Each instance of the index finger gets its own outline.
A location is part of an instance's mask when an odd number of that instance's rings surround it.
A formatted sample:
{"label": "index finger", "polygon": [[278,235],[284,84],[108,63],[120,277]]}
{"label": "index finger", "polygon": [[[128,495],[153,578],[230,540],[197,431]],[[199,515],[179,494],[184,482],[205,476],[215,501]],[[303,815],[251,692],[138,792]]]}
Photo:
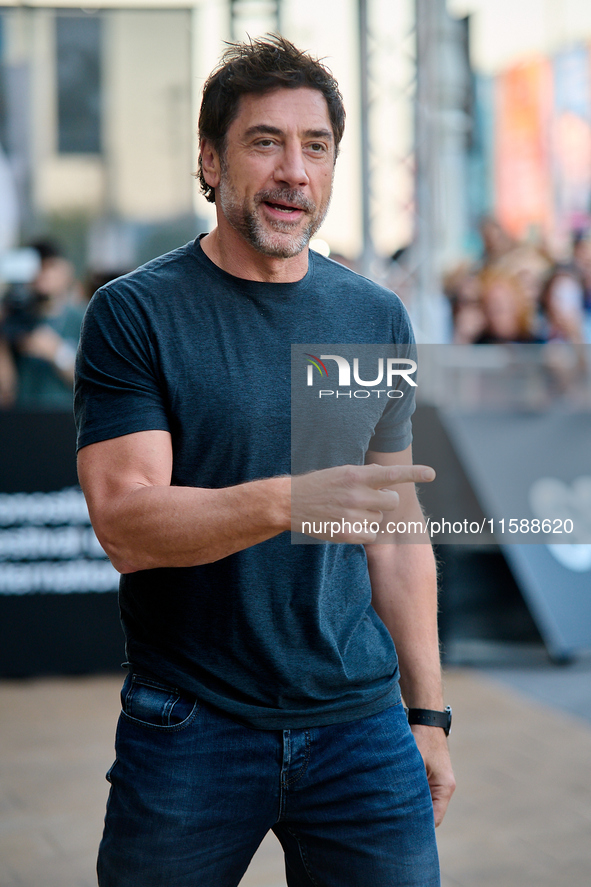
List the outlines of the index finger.
{"label": "index finger", "polygon": [[430,482],[435,479],[436,474],[433,468],[423,465],[396,465],[386,466],[375,464],[366,465],[367,473],[366,481],[369,487],[376,489],[380,489],[402,483],[411,483]]}

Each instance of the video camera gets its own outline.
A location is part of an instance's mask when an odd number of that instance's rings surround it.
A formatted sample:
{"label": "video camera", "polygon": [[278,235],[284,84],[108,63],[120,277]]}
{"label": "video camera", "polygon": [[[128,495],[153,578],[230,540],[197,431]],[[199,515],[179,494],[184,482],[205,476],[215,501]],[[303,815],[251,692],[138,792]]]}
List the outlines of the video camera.
{"label": "video camera", "polygon": [[34,330],[41,321],[41,309],[47,297],[35,291],[32,285],[41,267],[41,257],[35,248],[23,248],[8,251],[0,255],[0,286],[4,291],[0,301],[0,333],[11,345],[16,345],[21,338]]}

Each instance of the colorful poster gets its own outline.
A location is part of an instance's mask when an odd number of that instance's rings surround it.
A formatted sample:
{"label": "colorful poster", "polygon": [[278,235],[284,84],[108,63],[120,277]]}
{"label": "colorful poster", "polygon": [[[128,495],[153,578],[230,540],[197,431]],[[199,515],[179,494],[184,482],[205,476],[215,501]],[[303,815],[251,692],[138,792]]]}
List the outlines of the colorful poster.
{"label": "colorful poster", "polygon": [[496,126],[495,149],[496,212],[500,222],[514,237],[521,239],[533,235],[547,235],[552,231],[554,219],[551,168],[551,145],[550,132],[552,105],[552,69],[550,61],[541,57],[516,65],[497,77],[495,109]]}
{"label": "colorful poster", "polygon": [[589,51],[586,46],[578,46],[558,53],[553,60],[554,86],[553,155],[553,176],[554,180],[557,223],[562,233],[568,233],[588,226],[590,221],[591,194],[591,64]]}

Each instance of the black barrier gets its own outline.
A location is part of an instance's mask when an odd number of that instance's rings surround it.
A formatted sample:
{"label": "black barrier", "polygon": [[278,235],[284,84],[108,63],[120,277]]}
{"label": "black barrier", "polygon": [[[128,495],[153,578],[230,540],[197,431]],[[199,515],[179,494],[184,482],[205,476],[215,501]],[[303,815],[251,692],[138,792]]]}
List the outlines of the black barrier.
{"label": "black barrier", "polygon": [[[477,544],[435,544],[440,588],[439,611],[439,629],[444,659],[453,661],[458,647],[464,651],[466,642],[483,642],[539,645],[542,641],[540,632],[506,559],[490,533],[484,533]],[[485,514],[447,428],[447,423],[436,406],[420,403],[413,417],[413,455],[415,463],[432,465],[437,473],[437,481],[420,487],[420,500],[426,515],[446,515],[451,522],[468,520],[481,523]]]}
{"label": "black barrier", "polygon": [[124,645],[117,604],[118,578],[94,536],[82,494],[78,486],[75,465],[75,428],[70,413],[48,412],[0,412],[0,676],[11,677],[58,673],[67,674],[117,670],[124,659]]}
{"label": "black barrier", "polygon": [[[487,519],[498,521],[498,515],[513,513],[517,522],[527,521],[530,528],[538,517],[539,500],[542,492],[547,515],[563,524],[573,515],[582,527],[581,537],[588,540],[591,506],[591,415],[587,413],[552,411],[541,413],[464,415],[440,410],[438,419]],[[506,522],[497,539],[547,647],[554,659],[568,659],[591,648],[591,545],[556,535],[556,544],[511,544],[510,526]],[[557,478],[557,454],[563,465],[568,466]]]}

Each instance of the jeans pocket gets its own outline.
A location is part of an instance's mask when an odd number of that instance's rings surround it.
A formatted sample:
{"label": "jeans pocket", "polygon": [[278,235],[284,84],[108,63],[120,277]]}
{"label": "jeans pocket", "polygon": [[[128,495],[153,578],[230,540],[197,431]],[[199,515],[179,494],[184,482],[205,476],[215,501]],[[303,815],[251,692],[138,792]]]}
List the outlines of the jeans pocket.
{"label": "jeans pocket", "polygon": [[131,674],[125,680],[121,693],[122,712],[128,720],[153,729],[176,730],[182,729],[189,725],[196,716],[199,704],[198,700],[170,686],[139,675]]}

